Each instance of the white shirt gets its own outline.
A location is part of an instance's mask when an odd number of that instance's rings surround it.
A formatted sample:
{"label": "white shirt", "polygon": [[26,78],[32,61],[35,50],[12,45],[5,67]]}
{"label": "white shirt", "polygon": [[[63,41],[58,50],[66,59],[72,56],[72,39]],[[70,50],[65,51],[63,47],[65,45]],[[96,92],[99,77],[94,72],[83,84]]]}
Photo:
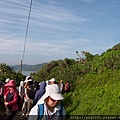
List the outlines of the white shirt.
{"label": "white shirt", "polygon": [[[63,106],[62,115],[62,119],[61,119],[59,110],[61,109],[61,108],[59,104],[55,107],[53,112],[49,111],[46,105],[46,103],[44,103],[44,115],[41,120],[65,120],[66,112]],[[38,120],[38,104],[40,104],[42,103],[39,103],[39,100],[38,103],[32,108],[29,114],[29,116],[28,120]]]}

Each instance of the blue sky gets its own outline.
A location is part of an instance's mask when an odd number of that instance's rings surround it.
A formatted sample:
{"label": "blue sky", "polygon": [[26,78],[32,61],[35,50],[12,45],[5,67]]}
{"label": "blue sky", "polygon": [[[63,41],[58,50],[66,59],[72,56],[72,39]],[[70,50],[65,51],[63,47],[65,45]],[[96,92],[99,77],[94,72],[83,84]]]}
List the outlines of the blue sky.
{"label": "blue sky", "polygon": [[23,59],[23,55],[25,41],[25,37],[27,25],[29,11],[30,5],[31,0],[0,0],[0,59],[0,63],[5,63],[9,65],[13,65],[20,64],[20,61],[23,60],[23,64],[27,64],[31,65],[40,64],[45,62],[49,62],[53,60],[56,60],[68,58],[75,59],[77,58],[76,51],[78,51],[80,55],[82,51],[87,51],[93,54],[100,54],[104,52],[108,49],[119,43],[120,43],[120,0],[32,0],[32,7],[30,16],[29,27],[26,42],[25,54]]}

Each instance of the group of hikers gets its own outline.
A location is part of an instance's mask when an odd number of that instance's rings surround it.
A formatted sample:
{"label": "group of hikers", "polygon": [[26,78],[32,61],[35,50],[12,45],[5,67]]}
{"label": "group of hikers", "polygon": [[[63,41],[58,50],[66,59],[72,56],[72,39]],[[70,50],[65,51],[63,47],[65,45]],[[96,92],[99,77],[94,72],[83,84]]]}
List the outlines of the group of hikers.
{"label": "group of hikers", "polygon": [[68,80],[66,84],[63,83],[63,80],[60,80],[60,83],[57,83],[55,79],[56,78],[53,78],[49,80],[40,82],[40,83],[33,80],[32,79],[29,75],[25,79],[25,81],[21,81],[19,86],[17,88],[15,80],[10,80],[12,79],[7,78],[4,84],[1,80],[0,83],[0,105],[2,104],[2,100],[5,107],[5,112],[7,116],[7,120],[13,120],[18,110],[21,110],[22,112],[21,117],[27,117],[28,119],[29,120],[65,120],[65,117],[66,113],[64,108],[60,102],[60,101],[64,99],[63,94],[66,93],[70,92],[70,84]]}

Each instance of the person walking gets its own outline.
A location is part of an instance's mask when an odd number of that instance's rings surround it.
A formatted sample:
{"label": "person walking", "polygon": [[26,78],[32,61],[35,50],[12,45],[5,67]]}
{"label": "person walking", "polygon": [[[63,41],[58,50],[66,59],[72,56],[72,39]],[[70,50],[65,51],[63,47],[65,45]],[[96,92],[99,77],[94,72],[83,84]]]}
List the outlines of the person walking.
{"label": "person walking", "polygon": [[51,84],[55,84],[56,81],[55,78],[51,78],[49,81],[49,86]]}
{"label": "person walking", "polygon": [[65,92],[68,93],[70,92],[70,82],[68,80],[67,83],[65,85]]}
{"label": "person walking", "polygon": [[4,90],[4,84],[1,80],[0,82],[0,106],[2,106],[3,102],[2,103],[4,96],[3,92]]}
{"label": "person walking", "polygon": [[65,120],[66,113],[65,109],[60,102],[60,101],[64,99],[61,93],[60,92],[59,86],[56,84],[50,84],[52,85],[47,85],[46,87],[46,91],[45,93],[33,108],[31,109],[28,120]]}
{"label": "person walking", "polygon": [[31,102],[30,101],[32,100],[29,100],[28,93],[29,82],[32,82],[32,80],[30,76],[27,76],[24,82],[24,100],[22,108],[22,118],[24,116],[28,116],[29,114],[29,113],[31,106],[30,107]]}
{"label": "person walking", "polygon": [[21,111],[24,100],[24,81],[20,81],[20,85],[18,89],[19,91],[19,103],[20,101],[19,106],[19,111],[20,109]]}
{"label": "person walking", "polygon": [[16,84],[15,80],[10,80],[9,83],[6,84],[5,87],[8,87],[9,90],[7,92],[4,97],[4,101],[5,99],[4,103],[7,109],[7,113],[8,117],[7,120],[13,120],[13,119],[19,108],[18,107],[18,97],[19,93],[17,89],[16,88]]}
{"label": "person walking", "polygon": [[64,86],[63,80],[60,80],[60,85],[59,83],[61,93],[63,94],[64,93],[64,89],[65,85]]}
{"label": "person walking", "polygon": [[43,96],[45,92],[46,82],[44,81],[43,80],[40,84],[40,89],[38,90],[37,91],[34,98],[33,103],[33,108],[35,106],[39,99]]}
{"label": "person walking", "polygon": [[[7,86],[4,85],[4,96],[8,91],[9,90]],[[10,79],[11,78],[7,78],[5,81],[5,84],[9,83]]]}

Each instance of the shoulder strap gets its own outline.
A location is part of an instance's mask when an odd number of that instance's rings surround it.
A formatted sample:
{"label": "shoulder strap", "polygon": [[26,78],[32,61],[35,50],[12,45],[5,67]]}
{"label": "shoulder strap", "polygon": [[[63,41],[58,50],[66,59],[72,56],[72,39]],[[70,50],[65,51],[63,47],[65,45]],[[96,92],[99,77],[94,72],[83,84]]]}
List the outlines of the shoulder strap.
{"label": "shoulder strap", "polygon": [[[44,114],[44,104],[38,104],[38,120],[41,120]],[[59,110],[61,119],[62,120],[63,116],[62,117],[63,107],[61,103],[60,106],[61,109]]]}
{"label": "shoulder strap", "polygon": [[62,117],[63,107],[61,103],[60,106],[61,109],[59,110],[61,119],[62,120],[63,116]]}
{"label": "shoulder strap", "polygon": [[44,114],[44,104],[38,104],[38,120],[41,120]]}

